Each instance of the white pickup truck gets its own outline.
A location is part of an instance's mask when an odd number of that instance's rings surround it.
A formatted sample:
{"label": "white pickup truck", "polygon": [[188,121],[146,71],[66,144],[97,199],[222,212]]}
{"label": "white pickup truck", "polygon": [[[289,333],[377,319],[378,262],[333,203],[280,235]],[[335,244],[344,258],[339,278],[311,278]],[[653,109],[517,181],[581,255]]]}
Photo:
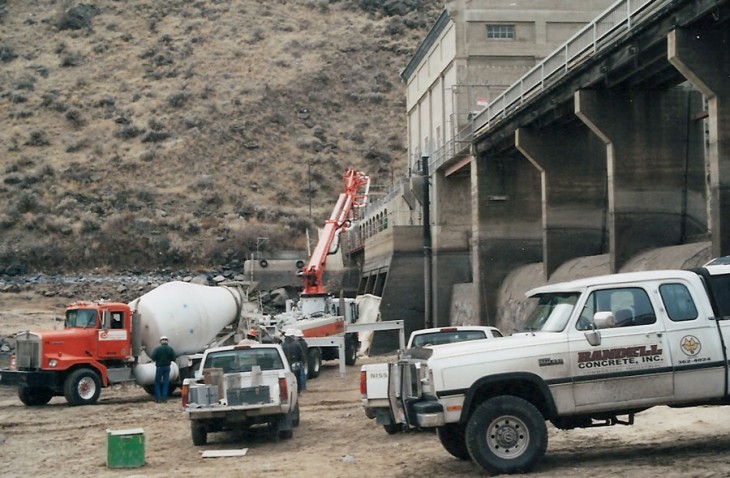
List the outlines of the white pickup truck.
{"label": "white pickup truck", "polygon": [[206,350],[203,356],[201,371],[219,371],[223,374],[217,378],[219,384],[204,383],[203,372],[199,373],[195,379],[185,379],[182,390],[184,413],[190,420],[193,445],[199,446],[207,444],[207,433],[247,428],[255,425],[266,424],[272,428],[278,438],[292,438],[294,427],[299,425],[299,408],[296,377],[291,371],[287,359],[280,346],[276,344],[254,344],[213,348]]}
{"label": "white pickup truck", "polygon": [[457,459],[472,460],[488,473],[526,473],[538,463],[546,451],[548,438],[546,420],[559,429],[633,424],[635,414],[656,405],[679,407],[730,403],[727,343],[730,339],[730,267],[721,261],[691,270],[671,270],[616,274],[544,286],[526,293],[537,303],[522,332],[498,340],[463,343],[411,350],[389,368],[391,414],[402,424],[435,429],[444,448]]}
{"label": "white pickup truck", "polygon": [[[388,434],[394,434],[402,430],[402,423],[396,423],[391,414],[388,396],[388,372],[389,364],[384,363],[370,364],[361,366],[360,379],[361,398],[366,416],[371,419],[375,418],[377,424],[382,425]],[[412,332],[406,346],[406,350],[411,348],[440,345],[451,343],[502,337],[502,333],[497,328],[489,326],[454,326],[423,329]]]}

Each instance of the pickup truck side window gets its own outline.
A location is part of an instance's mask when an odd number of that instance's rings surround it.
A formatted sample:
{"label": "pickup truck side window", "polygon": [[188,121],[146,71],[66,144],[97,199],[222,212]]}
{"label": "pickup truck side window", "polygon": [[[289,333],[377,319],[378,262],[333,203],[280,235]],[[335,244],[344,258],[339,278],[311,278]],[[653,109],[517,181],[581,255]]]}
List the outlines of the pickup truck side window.
{"label": "pickup truck side window", "polygon": [[676,283],[670,284],[663,284],[658,288],[668,315],[671,320],[676,322],[693,320],[698,317],[698,311],[688,290],[685,285]]}
{"label": "pickup truck side window", "polygon": [[610,311],[614,316],[614,327],[620,327],[644,325],[656,323],[656,315],[645,290],[637,287],[623,288],[599,290],[592,292],[587,300],[576,326],[577,330],[587,330],[591,328],[595,313]]}

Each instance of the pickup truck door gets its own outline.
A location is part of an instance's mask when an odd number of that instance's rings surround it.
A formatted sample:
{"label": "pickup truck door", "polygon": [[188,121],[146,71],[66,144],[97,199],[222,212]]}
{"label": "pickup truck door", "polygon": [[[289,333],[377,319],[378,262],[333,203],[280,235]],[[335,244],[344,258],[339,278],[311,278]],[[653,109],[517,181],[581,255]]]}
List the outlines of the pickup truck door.
{"label": "pickup truck door", "polygon": [[[667,314],[666,325],[669,349],[674,362],[676,401],[680,402],[690,400],[722,397],[725,392],[725,357],[723,352],[717,323],[707,299],[703,297],[704,291],[696,291],[691,285],[678,280],[659,284],[655,293],[661,301]],[[724,331],[724,336],[728,337],[729,321],[719,321],[720,326]]]}
{"label": "pickup truck door", "polygon": [[[597,287],[587,291],[576,322],[569,326],[570,358],[576,411],[580,412],[582,406],[592,411],[606,409],[627,408],[665,402],[674,392],[672,365],[663,321],[657,319],[657,314],[646,289],[638,285],[607,288]],[[600,344],[591,346],[585,334],[592,326],[594,314],[601,311],[611,311],[616,319],[613,327],[600,329]]]}

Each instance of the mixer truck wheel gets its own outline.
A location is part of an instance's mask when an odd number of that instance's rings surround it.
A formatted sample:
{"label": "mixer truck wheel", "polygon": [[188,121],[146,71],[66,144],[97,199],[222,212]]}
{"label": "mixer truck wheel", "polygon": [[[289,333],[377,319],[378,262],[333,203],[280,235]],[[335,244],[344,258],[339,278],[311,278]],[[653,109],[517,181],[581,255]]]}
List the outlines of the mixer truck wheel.
{"label": "mixer truck wheel", "polygon": [[202,424],[197,423],[194,419],[191,423],[191,432],[193,444],[196,446],[202,446],[207,444],[207,432],[205,426]]}
{"label": "mixer truck wheel", "polygon": [[307,366],[308,372],[307,377],[311,379],[317,378],[320,373],[322,359],[320,349],[315,347],[308,350]]}
{"label": "mixer truck wheel", "polygon": [[98,375],[95,371],[86,368],[82,368],[72,371],[66,378],[64,385],[64,395],[68,403],[73,406],[86,405],[90,405],[96,403],[100,395],[101,389],[101,381]]}
{"label": "mixer truck wheel", "polygon": [[48,403],[54,395],[53,391],[49,388],[43,387],[34,387],[20,386],[18,389],[18,396],[22,403],[28,406],[35,406],[44,405]]}
{"label": "mixer truck wheel", "polygon": [[154,385],[144,385],[143,388],[147,394],[151,395],[149,396],[154,396]]}

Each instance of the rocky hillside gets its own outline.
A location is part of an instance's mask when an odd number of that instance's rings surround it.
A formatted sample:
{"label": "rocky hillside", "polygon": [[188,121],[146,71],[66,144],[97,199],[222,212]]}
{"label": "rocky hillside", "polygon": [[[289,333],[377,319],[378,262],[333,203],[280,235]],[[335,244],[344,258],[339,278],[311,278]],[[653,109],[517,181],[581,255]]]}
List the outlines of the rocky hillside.
{"label": "rocky hillside", "polygon": [[341,189],[344,170],[352,166],[372,175],[375,194],[405,171],[405,98],[399,75],[441,10],[444,2],[425,0],[90,0],[83,2],[60,0],[0,1],[0,176],[0,273],[11,274],[39,271],[141,271],[164,267],[206,268],[248,256],[256,247],[256,237],[268,237],[262,248],[304,250],[304,229],[324,222]]}

